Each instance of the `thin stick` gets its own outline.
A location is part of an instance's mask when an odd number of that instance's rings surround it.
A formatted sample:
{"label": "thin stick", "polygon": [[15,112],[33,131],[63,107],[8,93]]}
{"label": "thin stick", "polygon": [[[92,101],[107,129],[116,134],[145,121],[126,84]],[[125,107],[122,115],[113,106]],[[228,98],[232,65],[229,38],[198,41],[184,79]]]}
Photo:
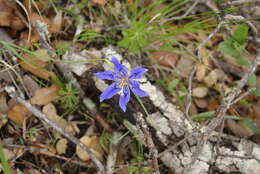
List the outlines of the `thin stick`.
{"label": "thin stick", "polygon": [[188,15],[196,6],[199,2],[201,0],[195,0],[195,1],[191,6],[184,14],[180,16],[176,16],[166,19],[164,19],[158,22],[161,24],[161,25],[165,23],[166,22],[172,21],[173,20],[177,20],[182,18]]}
{"label": "thin stick", "polygon": [[231,1],[227,3],[230,5],[241,5],[247,3],[249,3],[260,2],[260,0],[238,0],[236,1]]}
{"label": "thin stick", "polygon": [[248,70],[244,75],[235,88],[227,97],[223,98],[221,104],[217,110],[215,114],[215,118],[211,120],[211,121],[208,125],[204,135],[205,138],[209,136],[214,129],[221,123],[225,114],[228,109],[233,103],[234,99],[236,102],[235,98],[241,93],[242,88],[246,85],[249,78],[255,71],[258,65],[260,65],[260,48],[258,48],[257,56],[256,57],[254,61]]}
{"label": "thin stick", "polygon": [[27,41],[29,42],[31,38],[32,29],[32,25],[30,19],[29,14],[27,10],[21,2],[17,0],[14,1],[22,8],[26,15],[28,22],[29,33]]}
{"label": "thin stick", "polygon": [[47,148],[42,148],[30,146],[29,147],[22,145],[8,144],[3,144],[3,146],[7,148],[11,148],[15,149],[13,148],[21,149],[21,148],[25,151],[29,151],[33,153],[37,153],[51,157],[57,158],[65,161],[69,161],[74,164],[84,167],[88,168],[90,166],[86,164],[86,163],[70,159],[66,157],[55,154],[51,152],[49,152]]}
{"label": "thin stick", "polygon": [[211,34],[204,40],[203,40],[201,44],[197,47],[195,52],[197,53],[197,62],[193,69],[192,70],[189,75],[188,82],[188,93],[186,97],[186,101],[185,114],[186,120],[187,118],[189,122],[194,125],[194,123],[190,117],[189,115],[189,111],[192,103],[192,83],[196,70],[196,65],[200,64],[202,60],[201,59],[201,50],[204,45],[219,31],[224,22],[225,21],[221,21]]}
{"label": "thin stick", "polygon": [[236,103],[245,97],[251,94],[253,91],[257,90],[257,88],[252,88],[250,89],[244,93],[242,94],[238,97],[232,101],[232,105]]}

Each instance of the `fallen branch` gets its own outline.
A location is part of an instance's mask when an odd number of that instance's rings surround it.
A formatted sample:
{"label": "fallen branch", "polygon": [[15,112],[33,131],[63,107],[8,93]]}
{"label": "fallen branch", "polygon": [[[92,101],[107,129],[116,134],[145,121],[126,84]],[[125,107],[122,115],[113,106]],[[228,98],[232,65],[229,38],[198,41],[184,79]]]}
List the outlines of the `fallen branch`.
{"label": "fallen branch", "polygon": [[[144,78],[142,81],[141,88],[145,90],[149,95],[149,99],[153,106],[155,111],[149,113],[148,117],[144,118],[150,128],[154,130],[154,134],[151,133],[153,141],[156,142],[155,147],[157,149],[162,149],[161,144],[165,147],[163,151],[159,152],[158,156],[164,164],[173,169],[176,174],[183,174],[185,170],[193,160],[193,157],[197,152],[198,156],[188,173],[191,174],[205,174],[217,172],[235,172],[257,174],[260,157],[260,146],[251,142],[251,141],[220,134],[214,131],[207,138],[204,143],[198,139],[207,129],[207,127],[203,127],[201,128],[195,125],[190,124],[190,122],[178,108],[178,107],[168,102],[163,94],[159,89]],[[139,128],[138,124],[135,124],[125,121],[127,127],[141,143],[148,147],[145,141],[146,139],[145,134]],[[112,47],[102,49],[105,57],[110,58],[114,55],[117,59],[122,60],[122,56],[117,53]],[[96,87],[102,92],[107,86],[104,81],[98,79],[94,77],[93,78]],[[223,140],[218,148],[217,144],[219,135]],[[122,61],[124,65],[130,68],[130,64],[126,61]],[[196,146],[202,145],[201,152],[197,151]],[[129,108],[128,114],[139,114],[131,111],[131,106]],[[231,149],[231,145],[237,150]],[[106,70],[109,67],[103,66]],[[239,156],[245,158],[235,158]],[[218,149],[221,155],[217,153]]]}
{"label": "fallen branch", "polygon": [[[83,150],[87,152],[91,159],[95,164],[98,170],[103,174],[106,174],[105,169],[103,165],[90,150],[90,149],[75,137],[64,132],[64,130],[53,123],[49,120],[47,118],[43,113],[36,108],[30,105],[31,104],[22,99],[18,97],[17,96],[17,101],[24,105],[24,106],[36,116],[40,119],[44,121],[56,130],[75,144],[80,146]],[[41,45],[48,53],[51,57],[56,57],[56,54],[54,50],[50,45],[48,41],[49,40],[49,36],[48,32],[47,25],[41,21],[37,20],[39,21],[36,21],[36,26],[35,26],[40,36],[40,41]],[[76,79],[69,68],[68,67],[66,63],[56,63],[56,64],[59,69],[63,74],[68,81],[72,82],[73,86],[79,91],[81,97],[85,97],[85,92],[84,92]],[[78,32],[81,32],[81,26],[78,26],[76,34],[78,34]],[[73,43],[74,44],[76,36],[75,34],[74,40],[73,38]],[[73,44],[72,46],[72,50],[71,53],[73,51]],[[72,53],[68,54],[71,55]]]}

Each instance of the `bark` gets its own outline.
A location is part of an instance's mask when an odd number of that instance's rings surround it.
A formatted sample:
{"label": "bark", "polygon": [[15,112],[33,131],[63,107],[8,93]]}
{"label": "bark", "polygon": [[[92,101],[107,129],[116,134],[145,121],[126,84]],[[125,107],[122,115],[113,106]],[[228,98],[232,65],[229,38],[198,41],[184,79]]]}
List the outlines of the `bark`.
{"label": "bark", "polygon": [[[141,88],[145,90],[149,95],[150,104],[152,104],[154,108],[149,110],[149,115],[145,118],[152,131],[152,137],[158,151],[160,152],[158,156],[163,163],[174,170],[174,173],[179,174],[185,173],[189,174],[230,173],[234,172],[246,174],[260,174],[260,146],[249,140],[239,138],[214,132],[205,140],[205,144],[201,142],[200,136],[207,127],[200,127],[192,122],[184,116],[184,113],[178,109],[178,107],[168,101],[161,90],[154,85],[153,85],[144,77],[142,80]],[[129,129],[138,139],[142,143],[146,146],[144,133],[133,123],[126,121]],[[117,53],[111,46],[103,49],[104,56],[107,58],[114,56],[121,61],[123,57]],[[96,87],[102,92],[108,85],[103,81],[93,77]],[[130,108],[130,114],[137,114],[134,116],[142,116],[142,110],[139,112],[132,112]],[[130,63],[124,60],[123,63],[130,69]],[[198,150],[201,145],[201,154]],[[105,64],[103,69],[108,69]],[[186,169],[191,165],[189,170]],[[196,159],[192,159],[195,155]]]}

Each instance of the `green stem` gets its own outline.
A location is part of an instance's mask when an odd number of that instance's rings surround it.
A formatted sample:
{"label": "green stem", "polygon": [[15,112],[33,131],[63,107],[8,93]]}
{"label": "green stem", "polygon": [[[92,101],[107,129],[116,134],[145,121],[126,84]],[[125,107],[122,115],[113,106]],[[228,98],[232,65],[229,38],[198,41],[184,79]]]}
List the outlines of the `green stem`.
{"label": "green stem", "polygon": [[3,149],[2,143],[0,143],[0,158],[3,169],[4,174],[11,174],[11,170],[8,163],[7,158],[6,160],[5,155]]}
{"label": "green stem", "polygon": [[143,103],[140,98],[141,97],[139,97],[135,94],[134,94],[137,100],[143,109],[145,113],[147,116],[148,118],[149,116],[149,114]]}

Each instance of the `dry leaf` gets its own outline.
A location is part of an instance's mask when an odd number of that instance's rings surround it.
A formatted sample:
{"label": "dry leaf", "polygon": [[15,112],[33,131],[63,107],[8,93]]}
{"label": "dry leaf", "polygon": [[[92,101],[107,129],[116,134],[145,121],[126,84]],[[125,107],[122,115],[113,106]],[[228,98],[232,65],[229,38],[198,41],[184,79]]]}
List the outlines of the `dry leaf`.
{"label": "dry leaf", "polygon": [[57,85],[53,85],[50,87],[38,89],[35,93],[35,94],[30,100],[31,104],[35,105],[39,105],[40,106],[45,105],[59,98],[60,97],[58,93],[58,92],[60,89]]}
{"label": "dry leaf", "polygon": [[62,18],[63,20],[62,15],[62,11],[60,11],[62,10],[58,11],[57,15],[52,19],[52,23],[49,27],[49,32],[52,33],[56,33],[60,32],[62,24]]}
{"label": "dry leaf", "polygon": [[134,4],[133,0],[127,0],[127,3],[128,7],[132,7]]}
{"label": "dry leaf", "polygon": [[245,126],[243,121],[239,121],[237,122],[233,120],[229,119],[227,121],[227,127],[231,130],[234,135],[241,137],[246,137],[251,136],[255,133],[251,130],[249,130],[251,129]]}
{"label": "dry leaf", "polygon": [[192,103],[189,110],[189,114],[192,115],[196,115],[198,112],[198,110],[194,103]]}
{"label": "dry leaf", "polygon": [[73,134],[80,133],[80,130],[77,125],[77,122],[71,121],[67,121],[67,124],[65,128],[65,131],[70,133]]}
{"label": "dry leaf", "polygon": [[37,82],[33,80],[30,76],[26,75],[23,76],[23,81],[24,85],[28,91],[30,95],[30,96],[34,96],[36,91],[39,89],[40,89],[40,87],[37,83]]}
{"label": "dry leaf", "polygon": [[[102,158],[102,153],[101,149],[99,145],[99,137],[95,136],[84,136],[79,140],[84,144],[100,159]],[[89,155],[77,145],[76,149],[76,153],[79,158],[83,161],[89,161],[90,159]]]}
{"label": "dry leaf", "polygon": [[206,99],[200,99],[196,98],[195,100],[194,98],[194,101],[197,107],[202,108],[206,108],[208,105],[208,103]]}
{"label": "dry leaf", "polygon": [[[30,21],[33,26],[35,26],[37,20],[39,20],[45,23],[48,27],[48,31],[51,33],[56,33],[60,32],[62,24],[62,11],[58,12],[56,16],[52,19],[50,19],[44,16],[40,16],[37,12],[31,12],[29,15]],[[30,39],[30,43],[33,43],[39,41],[40,38],[38,33],[35,28],[34,30],[33,28]],[[29,32],[27,31],[25,31],[21,33],[20,39],[28,40],[29,34]]]}
{"label": "dry leaf", "polygon": [[47,62],[52,60],[52,58],[51,58],[46,50],[47,49],[39,49],[35,51],[34,52],[35,59],[38,59],[44,62]]}
{"label": "dry leaf", "polygon": [[11,20],[7,20],[9,19],[13,18],[12,17],[11,13],[7,11],[2,11],[2,10],[1,8],[0,17],[0,26],[5,27],[9,27],[11,24]]}
{"label": "dry leaf", "polygon": [[260,120],[260,107],[259,106],[260,102],[258,101],[255,106],[254,104],[252,107],[252,118],[255,119]]}
{"label": "dry leaf", "polygon": [[41,10],[41,11],[46,10],[46,6],[50,7],[49,6],[47,2],[46,4],[46,0],[36,1],[33,2],[33,6],[31,0],[24,0],[24,3],[23,3],[26,9],[29,9],[27,10],[31,13],[32,11],[36,11]]}
{"label": "dry leaf", "polygon": [[173,174],[175,173],[171,170],[173,169],[169,169],[168,173],[166,174]]}
{"label": "dry leaf", "polygon": [[9,110],[8,114],[8,118],[13,121],[17,124],[21,126],[23,125],[25,119],[29,117],[30,115],[31,117],[31,114],[23,105],[19,104],[17,105],[16,105]]}
{"label": "dry leaf", "polygon": [[104,6],[107,2],[107,0],[91,0],[94,4]]}
{"label": "dry leaf", "polygon": [[0,113],[0,129],[8,122],[7,115]]}
{"label": "dry leaf", "polygon": [[4,42],[11,43],[13,40],[9,34],[6,32],[9,31],[4,28],[1,28],[0,26],[0,40]]}
{"label": "dry leaf", "polygon": [[8,112],[8,106],[6,101],[6,97],[4,93],[0,93],[0,113],[5,114]]}
{"label": "dry leaf", "polygon": [[100,113],[97,113],[95,116],[95,118],[100,125],[107,131],[111,133],[113,132],[112,128],[110,126]]}
{"label": "dry leaf", "polygon": [[42,16],[40,16],[37,12],[33,12],[29,14],[29,17],[33,26],[34,26],[36,25],[36,21],[39,20],[43,22],[49,26],[51,26],[51,24],[52,24],[50,19],[46,17]]}
{"label": "dry leaf", "polygon": [[202,81],[204,78],[207,71],[207,66],[203,64],[199,64],[196,68],[196,77],[198,81]]}
{"label": "dry leaf", "polygon": [[217,83],[217,82],[221,77],[223,80],[226,79],[226,75],[220,70],[219,69],[215,69],[209,73],[204,79],[204,81],[207,85],[208,86],[210,87]]}
{"label": "dry leaf", "polygon": [[50,80],[52,76],[53,78],[55,75],[54,73],[47,70],[45,68],[47,65],[47,61],[51,60],[50,59],[50,58],[47,53],[47,52],[41,49],[36,51],[35,51],[34,55],[27,55],[27,54],[22,57],[24,58],[23,60],[19,60],[19,64],[20,64],[22,68],[32,73],[37,76],[46,80]]}
{"label": "dry leaf", "polygon": [[171,67],[175,67],[177,61],[179,57],[175,52],[169,51],[154,51],[156,52],[151,53],[151,57],[152,61],[163,66]]}
{"label": "dry leaf", "polygon": [[209,66],[210,64],[209,53],[210,55],[210,50],[207,49],[203,47],[200,49],[201,59],[202,57],[202,62],[204,65]]}
{"label": "dry leaf", "polygon": [[183,76],[188,77],[190,73],[193,68],[193,61],[188,57],[182,56],[178,62],[176,68],[176,70],[177,68],[179,72],[183,74]]}
{"label": "dry leaf", "polygon": [[29,42],[29,44],[33,43],[38,42],[40,37],[39,36],[38,32],[34,29],[32,29],[32,31],[29,39],[29,36],[29,32],[27,31],[23,31],[20,36],[20,40],[21,42],[25,42],[25,44],[28,44],[28,38],[29,40],[30,39]]}
{"label": "dry leaf", "polygon": [[25,26],[24,22],[22,22],[22,21],[18,16],[14,16],[12,19],[11,26],[10,26],[14,31],[15,32],[23,29]]}
{"label": "dry leaf", "polygon": [[208,86],[210,87],[217,83],[218,77],[218,73],[217,75],[216,71],[211,71],[204,80],[204,81],[207,85]]}
{"label": "dry leaf", "polygon": [[0,27],[9,27],[15,32],[24,28],[26,26],[18,16],[17,17],[15,11],[19,9],[14,1],[0,0]]}
{"label": "dry leaf", "polygon": [[208,88],[204,87],[197,87],[192,90],[192,95],[195,97],[202,98],[206,96],[208,92]]}
{"label": "dry leaf", "polygon": [[68,129],[68,127],[72,126],[63,118],[58,115],[57,114],[55,106],[51,103],[48,104],[44,106],[42,111],[47,117],[49,119],[63,129],[67,132],[72,134],[74,133],[74,129]]}
{"label": "dry leaf", "polygon": [[218,100],[214,98],[211,98],[208,103],[207,110],[212,111],[216,110],[219,106],[220,104]]}
{"label": "dry leaf", "polygon": [[58,154],[65,154],[66,153],[67,145],[68,142],[67,139],[63,138],[59,140],[56,145],[56,149]]}
{"label": "dry leaf", "polygon": [[[23,172],[23,174],[42,174],[39,170],[35,169],[24,169]],[[19,174],[18,172],[17,174]],[[22,173],[21,172],[21,174],[22,174]]]}

